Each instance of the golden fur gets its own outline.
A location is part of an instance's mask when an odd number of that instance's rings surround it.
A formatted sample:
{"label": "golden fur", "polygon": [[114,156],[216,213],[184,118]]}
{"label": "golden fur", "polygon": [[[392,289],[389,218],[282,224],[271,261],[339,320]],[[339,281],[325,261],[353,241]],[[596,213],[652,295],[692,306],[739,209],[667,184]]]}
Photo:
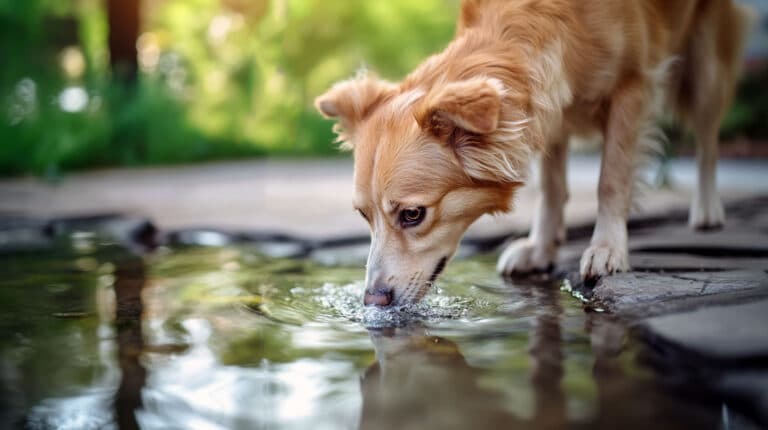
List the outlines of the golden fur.
{"label": "golden fur", "polygon": [[[691,223],[696,227],[711,227],[723,223],[722,207],[714,189],[717,132],[737,79],[748,13],[730,0],[648,0],[637,2],[618,0],[464,0],[455,38],[442,53],[430,57],[397,85],[365,74],[338,84],[315,101],[321,114],[338,120],[337,131],[344,147],[353,150],[355,162],[355,205],[371,224],[372,244],[367,273],[368,292],[393,291],[394,303],[420,299],[436,275],[439,260],[452,256],[464,231],[480,214],[508,211],[516,188],[526,181],[530,163],[536,154],[541,157],[542,194],[530,236],[509,246],[501,256],[498,270],[506,275],[548,268],[554,263],[558,245],[564,240],[563,207],[567,198],[565,171],[568,138],[575,135],[601,134],[604,142],[599,188],[599,210],[592,244],[583,254],[581,272],[588,279],[628,269],[626,221],[631,200],[633,160],[638,148],[654,135],[653,119],[660,106],[667,106],[692,129],[699,145],[700,186],[691,209]],[[403,208],[427,208],[423,223],[405,229],[397,220]]]}

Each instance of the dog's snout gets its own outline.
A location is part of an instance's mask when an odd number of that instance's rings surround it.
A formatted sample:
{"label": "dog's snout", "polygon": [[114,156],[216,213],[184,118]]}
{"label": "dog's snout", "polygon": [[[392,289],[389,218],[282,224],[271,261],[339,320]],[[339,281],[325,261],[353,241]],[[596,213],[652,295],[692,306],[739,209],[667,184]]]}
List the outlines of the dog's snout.
{"label": "dog's snout", "polygon": [[389,306],[393,300],[393,289],[378,282],[375,282],[373,286],[367,288],[365,292],[364,301],[364,305],[368,306],[372,305],[379,306]]}

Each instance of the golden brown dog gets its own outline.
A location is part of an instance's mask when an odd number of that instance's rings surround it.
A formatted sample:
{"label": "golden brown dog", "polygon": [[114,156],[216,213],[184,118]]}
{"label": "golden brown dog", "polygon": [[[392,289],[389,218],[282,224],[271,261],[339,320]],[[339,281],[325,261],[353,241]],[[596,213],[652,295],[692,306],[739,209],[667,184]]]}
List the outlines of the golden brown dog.
{"label": "golden brown dog", "polygon": [[690,222],[693,227],[710,228],[722,224],[725,216],[714,185],[719,124],[731,100],[738,73],[749,14],[730,0],[599,0],[464,0],[455,38],[442,53],[430,57],[398,85],[364,75],[339,83],[317,99],[316,106],[325,117],[338,119],[337,130],[343,147],[354,150],[355,176],[354,206],[370,224],[373,239],[367,265],[366,304],[406,303],[421,298],[452,256],[466,228],[482,214],[508,211],[516,189],[526,181],[530,160],[537,155],[541,158],[541,196],[529,238],[512,243],[499,258],[498,270],[506,276],[550,268],[565,237],[563,208],[568,196],[565,175],[568,139],[572,136],[600,133],[603,139],[597,220],[592,240],[581,261],[581,277],[591,279],[629,269],[626,222],[631,202],[635,153],[654,136],[653,118],[661,105],[668,108],[692,130],[698,144],[699,185],[691,207]]}

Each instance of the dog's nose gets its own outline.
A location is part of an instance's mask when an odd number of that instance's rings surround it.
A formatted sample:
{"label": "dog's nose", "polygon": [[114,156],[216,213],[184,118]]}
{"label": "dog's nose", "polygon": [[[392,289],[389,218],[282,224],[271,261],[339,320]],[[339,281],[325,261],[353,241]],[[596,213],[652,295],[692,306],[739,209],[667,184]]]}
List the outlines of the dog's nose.
{"label": "dog's nose", "polygon": [[373,286],[366,289],[364,299],[364,305],[368,306],[372,305],[381,306],[389,306],[393,300],[393,292],[391,288],[376,282]]}

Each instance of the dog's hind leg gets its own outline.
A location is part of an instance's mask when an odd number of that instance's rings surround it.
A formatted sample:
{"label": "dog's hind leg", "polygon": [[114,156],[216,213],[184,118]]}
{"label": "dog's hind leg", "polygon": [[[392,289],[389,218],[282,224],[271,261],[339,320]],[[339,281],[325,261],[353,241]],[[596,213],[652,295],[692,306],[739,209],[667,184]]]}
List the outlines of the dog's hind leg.
{"label": "dog's hind leg", "polygon": [[716,167],[718,156],[718,135],[721,117],[720,115],[707,114],[702,116],[697,115],[694,121],[693,130],[697,147],[697,157],[698,183],[692,199],[689,215],[689,225],[696,230],[710,230],[722,228],[725,218],[724,210],[716,188]]}
{"label": "dog's hind leg", "polygon": [[527,238],[517,240],[508,246],[499,258],[497,269],[500,274],[508,276],[548,270],[554,265],[558,249],[565,239],[564,208],[568,195],[566,176],[568,149],[568,137],[563,137],[556,140],[548,146],[547,151],[541,156],[540,169],[540,183],[541,191],[530,234]]}
{"label": "dog's hind leg", "polygon": [[650,87],[651,83],[641,77],[623,83],[612,96],[605,132],[598,189],[598,215],[590,245],[581,257],[580,271],[583,279],[594,279],[617,272],[629,270],[627,221],[632,199],[631,195],[634,183],[633,160],[641,130],[648,120],[649,112],[648,108]]}
{"label": "dog's hind leg", "polygon": [[692,199],[689,215],[689,227],[699,230],[710,230],[720,228],[724,222],[724,210],[716,189],[716,167],[718,156],[718,140],[721,121],[725,111],[731,85],[724,73],[724,68],[714,51],[715,45],[715,36],[702,32],[701,36],[692,41],[685,59],[686,65],[682,82],[680,106],[682,110],[682,116],[693,133],[696,145],[698,180]]}
{"label": "dog's hind leg", "polygon": [[718,156],[718,139],[721,122],[731,102],[741,66],[745,32],[751,18],[748,10],[728,2],[717,3],[718,9],[710,9],[700,22],[689,43],[684,59],[684,67],[678,103],[679,113],[693,132],[697,148],[698,184],[693,196],[689,217],[689,225],[696,230],[708,230],[720,228],[724,224],[725,215],[716,187],[716,167]]}

